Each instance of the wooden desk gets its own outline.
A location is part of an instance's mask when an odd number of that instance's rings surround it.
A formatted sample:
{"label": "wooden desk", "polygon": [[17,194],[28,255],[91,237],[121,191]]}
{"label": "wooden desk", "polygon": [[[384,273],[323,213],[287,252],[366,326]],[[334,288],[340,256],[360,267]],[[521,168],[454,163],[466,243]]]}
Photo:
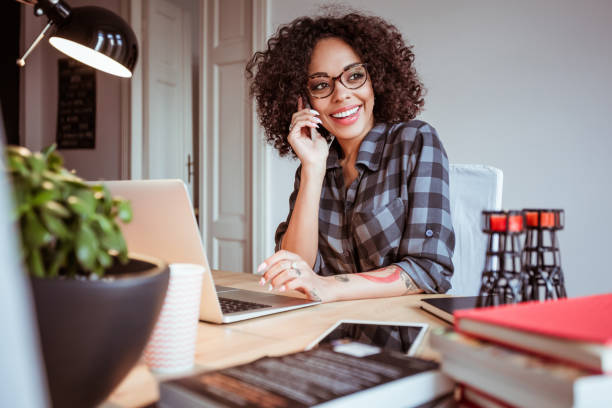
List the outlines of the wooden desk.
{"label": "wooden desk", "polygon": [[[230,324],[220,325],[200,322],[196,346],[196,371],[204,369],[216,369],[247,362],[269,355],[281,355],[302,350],[337,321],[343,319],[353,319],[428,323],[432,327],[447,326],[444,322],[423,311],[419,306],[419,300],[426,297],[438,297],[447,295],[411,295],[400,297],[337,302],[272,315]],[[141,407],[152,403],[158,399],[158,392],[156,379],[142,362],[136,366],[102,406],[106,408],[119,407]],[[212,271],[216,284],[260,291],[266,290],[257,284],[259,276],[234,272]],[[420,357],[438,359],[437,355],[429,346],[429,330],[418,353]],[[301,298],[301,294],[295,292],[288,294]],[[157,380],[166,379],[158,376]]]}

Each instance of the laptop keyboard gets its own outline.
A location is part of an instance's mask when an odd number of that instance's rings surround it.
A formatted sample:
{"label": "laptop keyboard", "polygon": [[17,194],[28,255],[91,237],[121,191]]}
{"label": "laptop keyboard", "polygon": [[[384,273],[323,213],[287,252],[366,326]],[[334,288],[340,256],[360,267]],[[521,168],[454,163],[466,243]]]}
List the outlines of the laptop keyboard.
{"label": "laptop keyboard", "polygon": [[231,299],[227,298],[219,297],[219,302],[223,313],[231,313],[251,310],[269,307],[272,307],[269,305],[256,303],[239,300]]}

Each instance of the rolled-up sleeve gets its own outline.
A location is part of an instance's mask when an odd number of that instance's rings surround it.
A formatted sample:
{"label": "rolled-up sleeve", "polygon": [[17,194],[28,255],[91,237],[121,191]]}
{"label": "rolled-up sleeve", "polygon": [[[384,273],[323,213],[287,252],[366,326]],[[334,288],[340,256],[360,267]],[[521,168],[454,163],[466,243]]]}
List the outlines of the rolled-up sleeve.
{"label": "rolled-up sleeve", "polygon": [[453,273],[452,257],[455,245],[455,237],[451,221],[449,191],[449,167],[447,155],[435,130],[427,124],[419,127],[419,132],[410,150],[409,156],[408,197],[407,216],[398,254],[399,261],[395,263],[410,275],[416,284],[427,293],[444,293],[451,287],[450,280]]}

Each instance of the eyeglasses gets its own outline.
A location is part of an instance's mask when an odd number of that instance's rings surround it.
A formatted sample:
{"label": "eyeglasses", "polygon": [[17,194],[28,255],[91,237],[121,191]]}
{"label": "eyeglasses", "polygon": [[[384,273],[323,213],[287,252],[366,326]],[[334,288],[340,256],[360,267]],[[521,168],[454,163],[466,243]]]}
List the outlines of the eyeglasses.
{"label": "eyeglasses", "polygon": [[357,63],[348,67],[339,75],[335,77],[331,77],[325,74],[315,74],[309,77],[307,86],[310,95],[315,98],[325,98],[331,95],[334,90],[336,80],[339,80],[342,85],[348,89],[358,89],[366,83],[368,75],[367,70],[367,64],[363,63]]}

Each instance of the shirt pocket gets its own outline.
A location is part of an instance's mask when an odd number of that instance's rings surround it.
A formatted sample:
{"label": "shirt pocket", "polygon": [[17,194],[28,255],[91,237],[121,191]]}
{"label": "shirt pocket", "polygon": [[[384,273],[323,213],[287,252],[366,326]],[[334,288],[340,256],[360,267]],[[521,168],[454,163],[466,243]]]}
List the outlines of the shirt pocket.
{"label": "shirt pocket", "polygon": [[384,206],[373,208],[363,208],[353,214],[352,220],[353,228],[353,234],[362,269],[367,270],[388,265],[395,261],[404,229],[405,219],[405,206],[403,200],[397,197],[388,204]]}

